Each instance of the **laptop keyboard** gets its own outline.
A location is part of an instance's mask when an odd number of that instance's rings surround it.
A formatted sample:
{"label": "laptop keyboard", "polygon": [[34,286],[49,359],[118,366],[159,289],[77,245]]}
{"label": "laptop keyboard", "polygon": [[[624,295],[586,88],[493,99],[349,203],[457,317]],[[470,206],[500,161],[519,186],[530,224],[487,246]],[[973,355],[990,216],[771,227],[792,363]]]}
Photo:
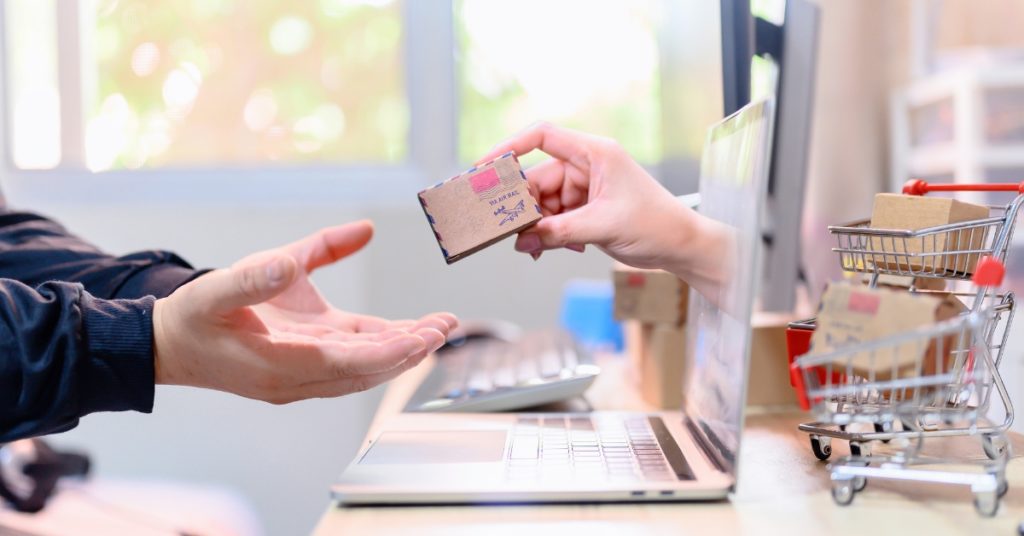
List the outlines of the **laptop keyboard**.
{"label": "laptop keyboard", "polygon": [[677,480],[678,476],[669,463],[647,416],[625,417],[549,416],[540,417],[521,416],[513,429],[511,446],[508,450],[506,460],[507,475],[509,480],[545,478],[590,477],[606,480],[633,480],[640,479],[654,481]]}

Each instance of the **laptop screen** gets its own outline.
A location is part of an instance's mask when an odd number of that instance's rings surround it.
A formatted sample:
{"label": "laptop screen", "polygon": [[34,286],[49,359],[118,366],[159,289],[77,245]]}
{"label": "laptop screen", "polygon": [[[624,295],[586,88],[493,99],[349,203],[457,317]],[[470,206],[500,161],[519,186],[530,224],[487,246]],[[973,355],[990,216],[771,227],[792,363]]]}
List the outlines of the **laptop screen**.
{"label": "laptop screen", "polygon": [[689,303],[686,352],[690,365],[688,384],[684,389],[684,408],[690,426],[721,468],[735,474],[749,365],[751,333],[751,317],[760,271],[760,221],[767,189],[767,175],[770,161],[773,114],[771,100],[762,100],[750,104],[710,128],[705,145],[701,163],[699,212],[715,221],[710,234],[715,237],[713,250],[706,253],[721,261],[722,265],[713,276],[717,284],[703,289],[705,293],[691,292]]}

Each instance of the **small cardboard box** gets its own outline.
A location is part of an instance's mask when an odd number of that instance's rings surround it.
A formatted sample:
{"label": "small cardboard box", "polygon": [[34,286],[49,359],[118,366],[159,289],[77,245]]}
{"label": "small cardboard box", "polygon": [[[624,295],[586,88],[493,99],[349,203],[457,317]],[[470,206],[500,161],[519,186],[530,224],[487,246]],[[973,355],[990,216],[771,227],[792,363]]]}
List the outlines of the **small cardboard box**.
{"label": "small cardboard box", "polygon": [[[952,318],[967,310],[953,295],[946,293],[912,293],[882,288],[873,289],[847,284],[829,285],[823,296],[811,345],[811,354],[820,354],[844,347],[874,341]],[[899,377],[913,377],[922,374],[929,375],[949,370],[955,356],[956,335],[938,339],[913,338],[904,343],[878,349],[873,352],[861,352],[834,362],[839,372],[845,371],[848,363],[855,375],[881,381]],[[937,355],[941,343],[943,356]]]}
{"label": "small cardboard box", "polygon": [[[979,258],[978,254],[956,255],[942,253],[959,250],[976,250],[985,246],[983,233],[976,231],[949,231],[912,238],[871,237],[871,250],[893,254],[887,255],[874,254],[872,262],[892,270],[913,270],[941,274],[955,272],[968,274],[973,272]],[[929,197],[882,193],[875,196],[871,224],[871,228],[897,230],[917,230],[955,223],[988,218],[990,213],[988,207],[959,201],[951,198]],[[920,256],[907,258],[908,254]]]}
{"label": "small cardboard box", "polygon": [[450,264],[497,242],[532,225],[541,219],[540,207],[529,191],[529,187],[516,156],[510,152],[492,161],[471,169],[464,173],[418,193],[420,203],[437,240],[446,262]]}
{"label": "small cardboard box", "polygon": [[780,409],[784,407],[790,409],[798,407],[798,400],[795,392],[790,383],[790,372],[787,348],[787,327],[790,321],[800,318],[791,314],[757,312],[751,317],[752,331],[750,366],[746,403],[748,407]]}
{"label": "small cardboard box", "polygon": [[666,409],[679,409],[682,405],[682,398],[688,360],[686,356],[686,335],[685,326],[666,324],[645,323],[642,328],[643,336],[640,375],[640,390],[643,400],[655,407]]}
{"label": "small cardboard box", "polygon": [[617,264],[613,272],[614,288],[614,316],[617,321],[634,320],[653,323],[662,323],[680,326],[685,322],[688,302],[688,285],[673,274],[659,270],[644,270]]}

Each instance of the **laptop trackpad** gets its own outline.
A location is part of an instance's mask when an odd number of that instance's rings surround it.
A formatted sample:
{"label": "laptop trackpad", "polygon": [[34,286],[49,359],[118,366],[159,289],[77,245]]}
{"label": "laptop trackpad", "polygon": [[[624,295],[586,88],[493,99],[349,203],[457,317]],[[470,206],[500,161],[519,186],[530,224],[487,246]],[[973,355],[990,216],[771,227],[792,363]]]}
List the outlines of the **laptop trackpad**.
{"label": "laptop trackpad", "polygon": [[507,432],[500,430],[495,431],[462,431],[386,432],[381,435],[359,462],[359,464],[412,464],[497,462],[502,461]]}

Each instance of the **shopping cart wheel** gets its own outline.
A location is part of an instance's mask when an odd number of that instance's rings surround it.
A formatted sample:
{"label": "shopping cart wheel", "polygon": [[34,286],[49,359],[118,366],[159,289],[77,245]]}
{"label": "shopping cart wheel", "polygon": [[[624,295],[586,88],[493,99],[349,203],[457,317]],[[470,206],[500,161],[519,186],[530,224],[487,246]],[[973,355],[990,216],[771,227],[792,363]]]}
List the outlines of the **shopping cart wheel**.
{"label": "shopping cart wheel", "polygon": [[976,510],[981,516],[988,517],[994,517],[999,507],[999,497],[994,493],[992,492],[976,493],[974,499],[974,505]]}
{"label": "shopping cart wheel", "polygon": [[844,479],[842,480],[833,480],[831,493],[835,503],[841,506],[846,506],[852,503],[856,491],[854,487],[853,479]]}
{"label": "shopping cart wheel", "polygon": [[865,456],[869,456],[871,451],[870,444],[866,442],[853,442],[851,441],[849,445],[850,449],[851,455],[855,457]]}
{"label": "shopping cart wheel", "polygon": [[832,453],[831,442],[830,438],[826,438],[814,435],[810,436],[811,447],[814,454],[818,459],[823,461],[828,460]]}
{"label": "shopping cart wheel", "polygon": [[861,492],[866,488],[867,484],[867,477],[855,477],[853,481],[853,487],[855,492]]}
{"label": "shopping cart wheel", "polygon": [[[874,429],[876,433],[890,433],[893,431],[893,427],[892,423],[874,423]],[[889,443],[891,439],[882,439],[881,441],[885,443]]]}
{"label": "shopping cart wheel", "polygon": [[982,442],[983,450],[990,459],[995,460],[1000,459],[1004,454],[1007,447],[1006,441],[1004,437],[987,434],[982,436]]}

